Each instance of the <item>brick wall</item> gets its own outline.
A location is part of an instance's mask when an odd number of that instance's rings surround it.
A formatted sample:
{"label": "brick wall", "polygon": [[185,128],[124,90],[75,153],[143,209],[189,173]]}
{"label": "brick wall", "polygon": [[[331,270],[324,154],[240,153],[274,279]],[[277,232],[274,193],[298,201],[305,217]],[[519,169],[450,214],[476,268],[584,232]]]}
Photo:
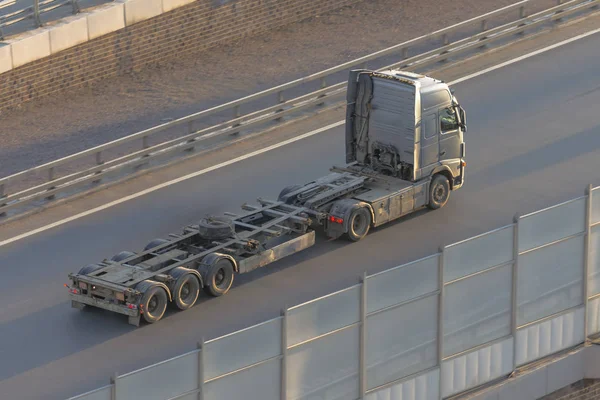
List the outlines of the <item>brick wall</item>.
{"label": "brick wall", "polygon": [[91,84],[108,77],[140,70],[144,66],[167,60],[183,53],[195,52],[298,21],[354,3],[360,0],[198,0],[193,3],[131,26],[12,70],[0,75],[0,111],[9,109],[24,102],[52,94],[64,89]]}

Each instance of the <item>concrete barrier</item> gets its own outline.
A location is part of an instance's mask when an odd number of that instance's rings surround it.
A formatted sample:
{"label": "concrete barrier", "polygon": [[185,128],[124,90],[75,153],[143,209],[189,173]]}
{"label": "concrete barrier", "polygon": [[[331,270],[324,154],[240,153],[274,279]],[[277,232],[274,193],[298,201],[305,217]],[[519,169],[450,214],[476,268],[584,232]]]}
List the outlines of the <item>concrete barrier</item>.
{"label": "concrete barrier", "polygon": [[163,0],[162,4],[163,10],[163,12],[167,12],[193,2],[194,0]]}
{"label": "concrete barrier", "polygon": [[126,27],[125,25],[124,3],[113,3],[97,9],[94,12],[87,15],[88,34],[89,40],[91,40]]}
{"label": "concrete barrier", "polygon": [[86,16],[72,16],[65,19],[55,26],[50,31],[50,52],[53,54],[85,42],[88,40],[88,24]]}
{"label": "concrete barrier", "polygon": [[125,22],[127,26],[146,20],[159,15],[163,12],[162,4],[162,0],[125,0]]}
{"label": "concrete barrier", "polygon": [[50,42],[50,30],[45,28],[40,28],[38,30],[28,33],[26,37],[14,42],[10,45],[12,49],[12,65],[14,69],[18,67],[47,56],[51,55]]}
{"label": "concrete barrier", "polygon": [[11,70],[13,65],[12,56],[11,46],[8,44],[4,44],[0,43],[0,74]]}

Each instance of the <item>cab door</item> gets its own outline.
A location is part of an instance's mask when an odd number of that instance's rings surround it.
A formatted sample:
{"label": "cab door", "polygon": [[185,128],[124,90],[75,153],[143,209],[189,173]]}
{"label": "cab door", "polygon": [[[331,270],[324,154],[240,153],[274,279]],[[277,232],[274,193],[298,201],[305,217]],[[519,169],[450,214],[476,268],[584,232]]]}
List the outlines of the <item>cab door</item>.
{"label": "cab door", "polygon": [[440,109],[439,114],[440,140],[439,138],[439,152],[440,160],[444,160],[459,159],[461,156],[461,144],[462,140],[460,136],[458,119],[454,108],[450,106]]}
{"label": "cab door", "polygon": [[421,133],[421,167],[423,172],[423,176],[428,176],[430,172],[439,162],[440,145],[439,138],[438,112],[436,111],[425,114],[422,118]]}

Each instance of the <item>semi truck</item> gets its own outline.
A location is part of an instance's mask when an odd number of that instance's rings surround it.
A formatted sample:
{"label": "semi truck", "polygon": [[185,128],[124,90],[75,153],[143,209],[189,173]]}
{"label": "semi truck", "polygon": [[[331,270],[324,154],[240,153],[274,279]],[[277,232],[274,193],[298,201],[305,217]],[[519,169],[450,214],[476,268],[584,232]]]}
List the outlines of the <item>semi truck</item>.
{"label": "semi truck", "polygon": [[364,69],[350,71],[347,87],[345,135],[346,163],[332,167],[327,175],[308,183],[291,185],[283,188],[276,200],[259,198],[256,205],[243,204],[241,213],[204,217],[165,238],[152,240],[140,252],[122,251],[111,258],[82,267],[78,273],[70,273],[68,287],[72,307],[80,309],[91,306],[127,315],[130,323],[138,327],[142,318],[148,323],[155,323],[164,316],[167,306],[171,305],[180,310],[187,310],[195,304],[201,290],[212,296],[222,296],[229,291],[236,275],[250,272],[315,245],[315,231],[320,230],[329,238],[336,239],[342,237],[354,242],[364,239],[371,228],[378,227],[422,208],[439,209],[447,203],[451,192],[464,186],[466,164],[464,134],[467,129],[465,112],[446,83],[429,76],[398,70],[380,72]]}

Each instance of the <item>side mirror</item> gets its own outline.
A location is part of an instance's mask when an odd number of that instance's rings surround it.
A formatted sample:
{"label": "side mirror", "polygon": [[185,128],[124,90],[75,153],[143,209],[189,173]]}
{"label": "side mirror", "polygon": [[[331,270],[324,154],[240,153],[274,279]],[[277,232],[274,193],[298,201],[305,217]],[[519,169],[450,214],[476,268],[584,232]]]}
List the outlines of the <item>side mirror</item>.
{"label": "side mirror", "polygon": [[468,131],[467,130],[466,117],[466,113],[464,109],[460,106],[459,105],[460,121],[460,125],[464,132]]}

